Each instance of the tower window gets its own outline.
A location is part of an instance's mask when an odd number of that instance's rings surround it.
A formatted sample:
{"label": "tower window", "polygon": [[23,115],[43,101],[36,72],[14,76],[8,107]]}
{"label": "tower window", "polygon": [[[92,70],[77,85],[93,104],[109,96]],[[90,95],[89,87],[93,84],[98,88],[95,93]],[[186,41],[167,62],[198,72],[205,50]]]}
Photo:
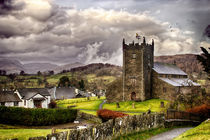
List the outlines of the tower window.
{"label": "tower window", "polygon": [[167,91],[166,87],[163,87],[163,92],[166,93]]}
{"label": "tower window", "polygon": [[133,54],[132,57],[134,59],[136,59],[136,54]]}

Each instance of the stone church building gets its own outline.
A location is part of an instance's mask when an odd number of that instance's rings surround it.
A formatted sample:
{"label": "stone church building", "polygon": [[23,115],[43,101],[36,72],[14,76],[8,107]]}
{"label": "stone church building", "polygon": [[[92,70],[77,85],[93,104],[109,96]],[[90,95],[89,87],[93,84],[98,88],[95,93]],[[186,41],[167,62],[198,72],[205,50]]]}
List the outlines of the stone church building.
{"label": "stone church building", "polygon": [[175,65],[171,64],[167,64],[156,62],[154,62],[154,43],[153,39],[151,44],[147,44],[145,38],[143,38],[143,42],[139,44],[140,43],[134,43],[134,40],[131,44],[126,44],[124,38],[122,43],[123,55],[123,77],[121,81],[116,84],[118,84],[117,88],[121,88],[121,90],[116,90],[113,84],[112,90],[108,90],[107,97],[108,102],[121,101],[130,101],[128,100],[142,101],[153,98],[159,98],[163,99],[170,100],[176,99],[177,95],[182,93],[185,94],[191,92],[193,86],[197,88],[195,89],[199,89],[200,85],[192,81],[188,78],[187,74]]}

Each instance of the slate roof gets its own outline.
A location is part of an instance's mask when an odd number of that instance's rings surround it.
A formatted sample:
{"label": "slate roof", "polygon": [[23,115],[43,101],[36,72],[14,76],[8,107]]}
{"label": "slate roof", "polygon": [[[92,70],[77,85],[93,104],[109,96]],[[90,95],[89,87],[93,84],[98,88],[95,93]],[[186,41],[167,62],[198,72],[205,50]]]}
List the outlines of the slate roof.
{"label": "slate roof", "polygon": [[160,63],[161,62],[156,62],[155,61],[153,70],[157,72],[159,74],[164,74],[179,75],[187,75],[186,73],[176,66],[172,64]]}
{"label": "slate roof", "polygon": [[70,99],[75,97],[75,88],[73,87],[68,88],[62,87],[58,88],[56,88],[55,95],[56,99]]}
{"label": "slate roof", "polygon": [[17,94],[16,94],[12,91],[0,91],[0,102],[21,102],[21,101]]}
{"label": "slate roof", "polygon": [[45,88],[22,88],[24,89],[19,89],[18,91],[20,94],[23,100],[24,99],[29,99],[36,95],[37,94],[39,94],[43,96],[50,96],[50,95],[47,89]]}
{"label": "slate roof", "polygon": [[187,78],[166,78],[160,77],[158,78],[169,84],[173,86],[192,86],[190,85],[195,86],[201,86],[199,84],[194,82],[191,80]]}

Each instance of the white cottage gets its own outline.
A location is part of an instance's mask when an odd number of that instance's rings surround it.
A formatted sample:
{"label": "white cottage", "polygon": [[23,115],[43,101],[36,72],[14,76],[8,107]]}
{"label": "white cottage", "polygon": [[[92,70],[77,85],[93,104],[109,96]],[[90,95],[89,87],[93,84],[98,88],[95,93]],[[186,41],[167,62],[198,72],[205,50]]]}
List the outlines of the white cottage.
{"label": "white cottage", "polygon": [[15,91],[19,97],[19,98],[23,101],[19,103],[20,108],[21,107],[30,108],[48,108],[48,104],[50,103],[50,95],[47,89],[43,88],[26,88],[22,89],[19,89]]}

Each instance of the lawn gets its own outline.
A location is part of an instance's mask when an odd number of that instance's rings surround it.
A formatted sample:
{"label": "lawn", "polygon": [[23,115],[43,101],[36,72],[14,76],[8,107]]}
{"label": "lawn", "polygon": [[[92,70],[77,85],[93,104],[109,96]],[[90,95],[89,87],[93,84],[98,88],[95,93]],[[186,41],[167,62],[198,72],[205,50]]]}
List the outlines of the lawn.
{"label": "lawn", "polygon": [[0,129],[0,139],[7,139],[18,138],[18,140],[28,140],[30,136],[31,137],[46,136],[46,135],[51,133],[51,129]]}
{"label": "lawn", "polygon": [[95,101],[88,101],[75,103],[67,104],[58,104],[58,107],[65,108],[67,108],[69,106],[77,106],[72,108],[74,109],[81,109],[94,110],[98,110],[99,106],[103,101],[104,100],[97,100]]}
{"label": "lawn", "polygon": [[99,100],[98,97],[90,97],[89,100],[86,98],[79,98],[71,99],[61,100],[57,101],[57,103],[58,107],[65,108],[67,108],[69,106],[77,106],[72,108],[74,109],[81,109],[94,110],[98,110],[99,106],[103,101],[105,98],[106,97],[101,97]]}
{"label": "lawn", "polygon": [[100,97],[100,99],[97,98],[99,97],[90,97],[88,101],[88,98],[75,98],[71,99],[59,100],[55,102],[58,104],[70,104],[75,103],[86,102],[91,101],[104,100],[105,98],[104,96]]}
{"label": "lawn", "polygon": [[130,134],[117,137],[115,140],[146,140],[150,138],[151,137],[164,132],[171,130],[173,128],[155,128],[157,129],[152,129],[144,131],[132,133]]}
{"label": "lawn", "polygon": [[[161,108],[160,105],[161,101],[163,101],[165,105],[166,106],[169,102],[165,100],[157,99],[150,99],[152,100],[148,100],[143,102],[125,101],[127,102],[119,102],[120,108],[117,108],[117,107],[116,103],[107,103],[103,105],[103,109],[107,109],[117,111],[139,112],[145,112],[149,110],[149,109],[153,112],[158,112],[165,111],[166,108]],[[133,108],[133,103],[135,104],[135,108]]]}
{"label": "lawn", "polygon": [[198,126],[187,131],[174,139],[175,140],[209,140],[210,138],[210,119],[207,120]]}

